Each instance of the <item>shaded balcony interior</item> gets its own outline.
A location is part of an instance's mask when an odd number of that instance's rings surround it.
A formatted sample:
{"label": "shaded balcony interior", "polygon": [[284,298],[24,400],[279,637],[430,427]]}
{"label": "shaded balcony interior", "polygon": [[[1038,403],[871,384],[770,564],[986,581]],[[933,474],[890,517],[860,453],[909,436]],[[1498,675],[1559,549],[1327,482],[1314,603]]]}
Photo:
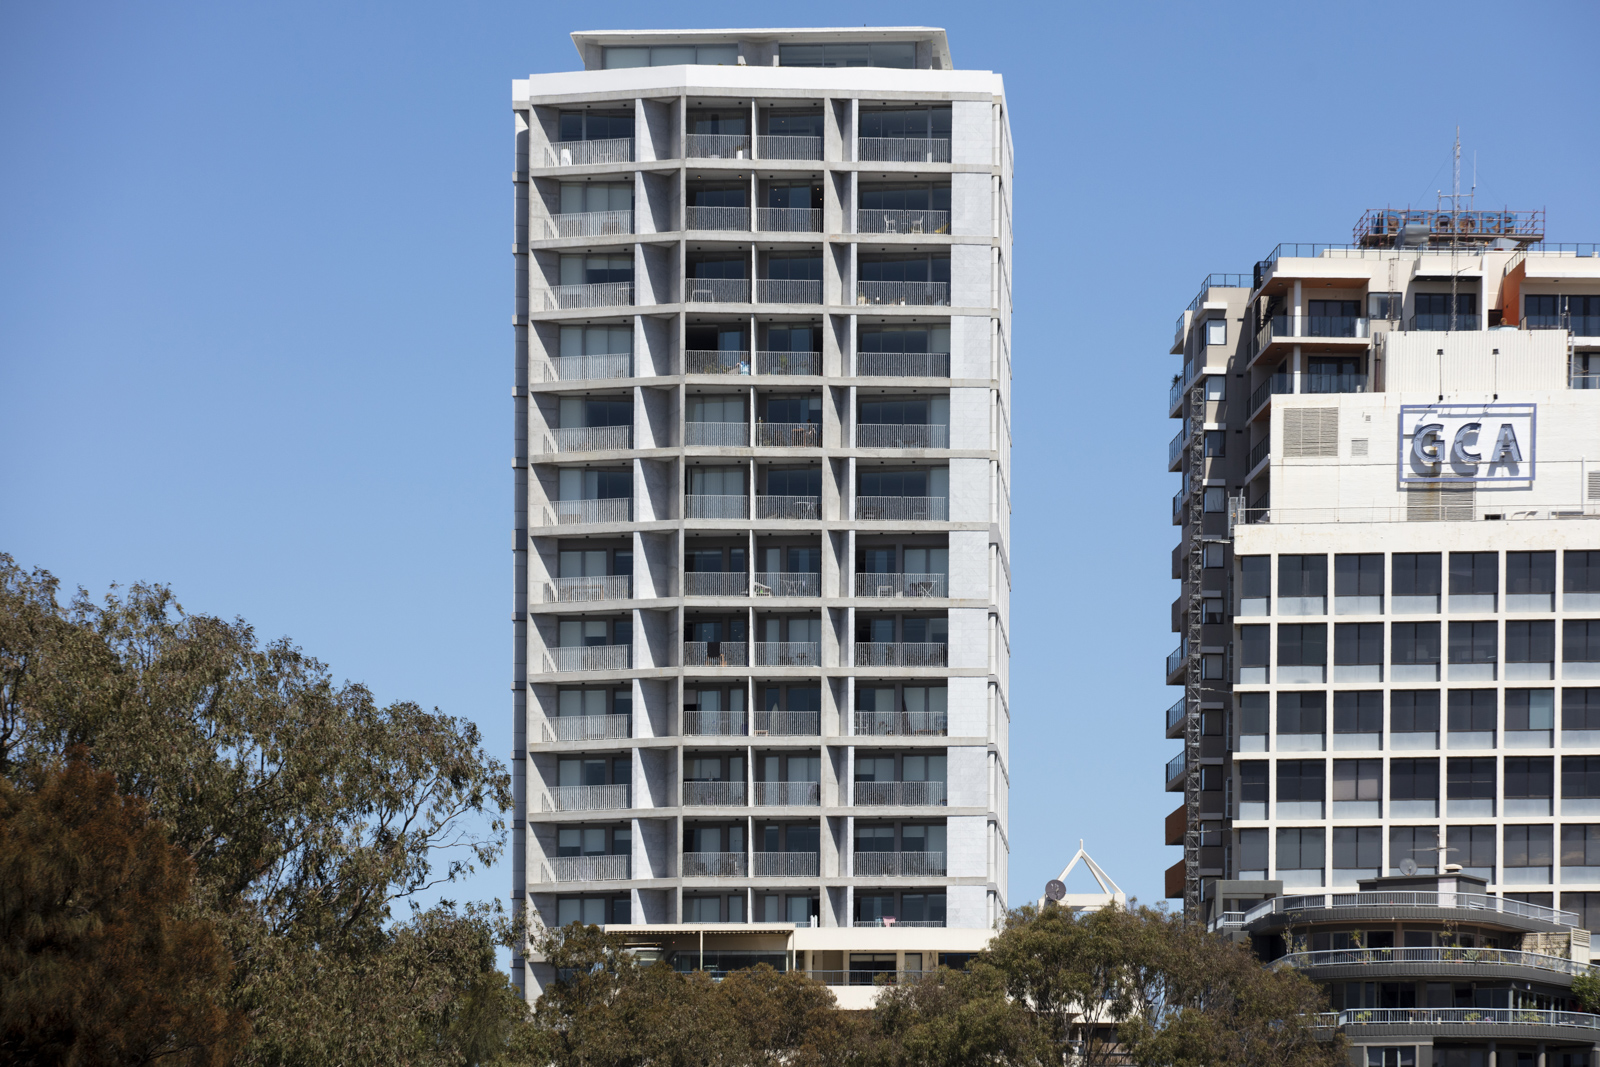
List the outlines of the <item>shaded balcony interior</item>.
{"label": "shaded balcony interior", "polygon": [[684,152],[685,158],[704,159],[749,159],[751,155],[751,115],[749,101],[693,101],[686,114]]}
{"label": "shaded balcony interior", "polygon": [[746,736],[748,732],[747,697],[746,683],[740,681],[730,682],[704,679],[692,680],[684,682],[682,713],[682,733],[686,736]]}
{"label": "shaded balcony interior", "polygon": [[758,109],[758,131],[757,154],[763,160],[822,160],[825,132],[825,113],[821,104],[796,105],[787,103],[763,102]]}
{"label": "shaded balcony interior", "polygon": [[748,318],[709,318],[695,315],[686,325],[684,371],[689,374],[722,374],[745,375],[752,373],[752,358]]}
{"label": "shaded balcony interior", "polygon": [[787,667],[819,667],[823,622],[816,613],[804,614],[768,612],[758,613],[755,620],[756,640],[754,651],[754,664],[758,666]]}
{"label": "shaded balcony interior", "polygon": [[819,736],[821,723],[821,686],[813,682],[794,682],[771,680],[758,680],[755,684],[757,702],[754,714],[754,732],[756,736]]}
{"label": "shaded balcony interior", "polygon": [[622,739],[631,736],[632,708],[632,689],[629,683],[579,687],[563,686],[554,692],[554,698],[541,700],[546,718],[544,741],[581,741]]}
{"label": "shaded balcony interior", "polygon": [[941,750],[928,751],[858,750],[854,759],[852,803],[857,806],[944,806],[947,802],[947,755]]}
{"label": "shaded balcony interior", "polygon": [[544,603],[576,603],[628,599],[631,595],[631,578],[633,567],[632,541],[628,538],[596,538],[592,539],[564,539],[556,543],[554,550],[541,546],[537,547],[548,576],[544,583],[543,597]]}
{"label": "shaded balcony interior", "polygon": [[952,125],[952,109],[947,105],[897,105],[873,107],[862,104],[859,114],[857,158],[864,162],[949,162]]}
{"label": "shaded balcony interior", "polygon": [[705,230],[749,231],[751,227],[750,206],[751,189],[748,177],[727,175],[708,179],[691,179],[686,182],[684,195],[685,205],[683,228],[690,231]]}
{"label": "shaded balcony interior", "polygon": [[758,597],[815,597],[821,595],[821,572],[822,550],[817,536],[795,537],[764,535],[756,539],[756,565],[754,595]]}
{"label": "shaded balcony interior", "polygon": [[595,754],[552,757],[534,757],[534,761],[547,783],[541,809],[547,811],[583,811],[620,810],[629,808],[632,767],[632,757]]}
{"label": "shaded balcony interior", "polygon": [[856,519],[869,521],[944,521],[948,519],[949,467],[861,467],[857,475]]}
{"label": "shaded balcony interior", "polygon": [[752,352],[750,342],[751,321],[748,317],[719,319],[697,315],[690,319],[685,332],[685,371],[690,374],[767,375],[821,375],[821,322],[817,319],[782,320],[767,318],[756,326],[757,348]]}
{"label": "shaded balcony interior", "polygon": [[748,419],[748,392],[717,391],[718,387],[697,387],[685,398],[684,445],[690,447],[748,447],[750,443],[750,429]]}
{"label": "shaded balcony interior", "polygon": [[546,875],[555,882],[625,880],[630,877],[632,840],[631,822],[616,823],[587,823],[580,825],[545,825],[534,829],[545,856]]}
{"label": "shaded balcony interior", "polygon": [[948,687],[941,685],[902,684],[891,681],[860,680],[855,687],[854,734],[862,736],[948,736]]}
{"label": "shaded balcony interior", "polygon": [[748,630],[748,617],[744,611],[732,612],[686,612],[684,626],[684,651],[683,662],[685,666],[749,667]]}
{"label": "shaded balcony interior", "polygon": [[546,670],[559,672],[601,670],[628,670],[631,666],[633,620],[630,614],[555,619],[541,618],[536,625],[542,635],[547,635],[553,627],[556,640],[548,644],[545,652]]}
{"label": "shaded balcony interior", "polygon": [[736,752],[686,750],[683,757],[682,772],[682,805],[687,806],[747,806],[746,757]]}
{"label": "shaded balcony interior", "polygon": [[550,498],[549,506],[557,525],[628,522],[631,517],[633,470],[626,468],[600,467],[562,467],[552,472],[542,468],[538,473]]}
{"label": "shaded balcony interior", "polygon": [[[820,873],[820,825],[814,821],[757,822],[752,835],[753,877],[817,877]],[[788,921],[808,921],[815,916],[816,897],[808,893],[789,897],[796,905],[810,905],[809,909],[796,909],[805,917]],[[758,900],[758,909],[783,913],[778,907],[763,906],[763,900]],[[779,903],[779,897],[775,894],[763,898],[775,904]]]}
{"label": "shaded balcony interior", "polygon": [[950,339],[949,319],[928,322],[890,322],[881,319],[877,324],[862,318],[857,327],[855,373],[860,376],[913,377],[950,377]]}
{"label": "shaded balcony interior", "polygon": [[823,402],[821,393],[759,392],[757,396],[757,410],[756,443],[758,447],[818,447],[822,444]]}
{"label": "shaded balcony interior", "polygon": [[561,111],[554,115],[554,130],[545,130],[550,142],[545,162],[546,166],[576,166],[628,162],[634,160],[635,119],[631,108],[608,108],[601,110]]}
{"label": "shaded balcony interior", "polygon": [[778,752],[764,752],[758,749],[753,755],[755,802],[756,806],[818,806],[821,802],[821,756],[814,753]]}
{"label": "shaded balcony interior", "polygon": [[771,520],[813,521],[820,517],[823,470],[821,465],[759,464],[756,471],[758,493],[756,499],[756,518]]}
{"label": "shaded balcony interior", "polygon": [[857,611],[855,629],[854,664],[860,667],[942,667],[947,665],[948,619],[944,612],[909,614],[871,611],[863,608]]}
{"label": "shaded balcony interior", "polygon": [[751,302],[751,251],[737,247],[708,250],[699,245],[685,257],[684,300],[689,303],[735,303],[746,304]]}
{"label": "shaded balcony interior", "polygon": [[939,253],[914,249],[907,251],[868,251],[864,246],[858,253],[857,266],[856,305],[901,305],[946,306],[950,304],[950,257],[948,252]]}
{"label": "shaded balcony interior", "polygon": [[547,426],[544,452],[555,453],[626,450],[633,446],[632,431],[634,404],[631,392],[587,393],[577,396],[535,395],[534,401]]}
{"label": "shaded balcony interior", "polygon": [[748,595],[750,586],[747,553],[748,538],[692,533],[686,535],[683,562],[683,595],[691,597],[740,597]]}
{"label": "shaded balcony interior", "polygon": [[686,493],[684,515],[686,519],[741,520],[749,517],[747,482],[748,469],[744,466],[719,465],[692,463],[685,468],[685,487]]}
{"label": "shaded balcony interior", "polygon": [[532,190],[544,210],[530,213],[534,229],[530,236],[536,240],[622,236],[634,233],[634,184],[631,177],[618,177],[608,179],[591,179],[579,181],[559,181],[551,179],[533,179]]}
{"label": "shaded balcony interior", "polygon": [[853,843],[852,872],[856,877],[941,877],[947,874],[947,835],[945,821],[927,822],[870,821],[857,816]]}
{"label": "shaded balcony interior", "polygon": [[947,181],[924,181],[913,175],[911,180],[890,180],[888,175],[875,176],[863,175],[858,188],[858,203],[856,215],[856,231],[861,233],[912,234],[949,234],[951,219],[951,184]]}
{"label": "shaded balcony interior", "polygon": [[[855,894],[853,925],[857,927],[944,927],[946,923],[946,893],[942,891],[915,890],[859,889]],[[895,968],[895,954],[853,954],[850,958],[852,971],[877,967],[890,972]]]}
{"label": "shaded balcony interior", "polygon": [[857,399],[855,443],[858,448],[948,448],[950,439],[950,398],[948,392],[922,392],[917,390],[859,389]]}
{"label": "shaded balcony interior", "polygon": [[746,830],[743,822],[696,820],[684,820],[683,837],[682,873],[684,877],[748,877],[745,834]]}
{"label": "shaded balcony interior", "polygon": [[862,534],[857,539],[854,596],[881,598],[910,597],[949,597],[949,565],[948,534],[936,534],[913,537],[887,537]]}
{"label": "shaded balcony interior", "polygon": [[821,233],[823,220],[823,187],[820,177],[794,178],[768,178],[759,182],[756,229],[767,232]]}
{"label": "shaded balcony interior", "polygon": [[[548,363],[545,381],[555,381],[623,378],[632,375],[633,324],[630,320],[619,319],[614,321],[562,326],[539,324],[529,332],[542,341]],[[559,425],[559,414],[547,406],[553,401],[541,396],[539,403],[548,425]]]}

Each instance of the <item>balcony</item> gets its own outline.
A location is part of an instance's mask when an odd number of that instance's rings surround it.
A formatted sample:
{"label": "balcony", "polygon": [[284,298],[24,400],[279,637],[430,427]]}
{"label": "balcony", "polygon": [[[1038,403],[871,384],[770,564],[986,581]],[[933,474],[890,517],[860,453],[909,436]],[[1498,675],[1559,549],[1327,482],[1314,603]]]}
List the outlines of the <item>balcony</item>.
{"label": "balcony", "polygon": [[685,209],[685,229],[693,231],[697,230],[738,231],[746,232],[750,230],[750,209],[747,207],[687,205]]}
{"label": "balcony", "polygon": [[854,715],[854,734],[863,736],[948,736],[948,713],[941,711],[856,711]]}
{"label": "balcony", "polygon": [[946,282],[914,281],[870,281],[862,280],[857,282],[857,305],[925,306],[948,306],[950,302],[950,285]]}
{"label": "balcony", "polygon": [[756,369],[758,374],[769,375],[821,375],[821,352],[757,351],[756,356]]}
{"label": "balcony", "polygon": [[682,713],[683,732],[684,736],[745,736],[747,720],[745,711],[704,711],[686,708]]}
{"label": "balcony", "polygon": [[748,447],[750,439],[749,432],[749,424],[744,422],[685,422],[684,427],[684,445],[691,447]]}
{"label": "balcony", "polygon": [[589,855],[583,856],[551,857],[549,861],[551,873],[555,882],[621,881],[630,878],[630,857],[626,855]]}
{"label": "balcony", "polygon": [[1166,656],[1166,674],[1169,678],[1183,667],[1186,656],[1186,642],[1180,642],[1180,646]]}
{"label": "balcony", "polygon": [[748,647],[746,642],[720,641],[722,642],[683,642],[683,666],[736,667],[748,666]]}
{"label": "balcony", "polygon": [[755,712],[755,735],[760,736],[820,736],[820,711],[792,711],[772,710]]}
{"label": "balcony", "polygon": [[746,855],[742,852],[684,852],[682,856],[682,877],[744,877],[746,868]]}
{"label": "balcony", "polygon": [[822,229],[822,213],[821,209],[759,207],[757,211],[757,227],[760,231],[769,232],[820,233]]}
{"label": "balcony", "polygon": [[861,423],[856,426],[856,446],[861,448],[910,449],[949,448],[949,425],[936,423],[916,424]]}
{"label": "balcony", "polygon": [[820,784],[813,782],[755,782],[755,805],[760,806],[820,806]]}
{"label": "balcony", "polygon": [[754,595],[759,597],[802,598],[820,596],[820,574],[812,572],[757,572]]}
{"label": "balcony", "polygon": [[1261,409],[1271,396],[1293,393],[1293,380],[1288,374],[1273,374],[1252,392],[1250,400],[1249,409],[1252,415]]}
{"label": "balcony", "polygon": [[[1415,1008],[1393,1009],[1366,1008],[1346,1010],[1337,1014],[1337,1025],[1342,1029],[1367,1026],[1384,1027],[1400,1026],[1408,1036],[1427,1028],[1440,1036],[1469,1037],[1481,1032],[1483,1027],[1513,1026],[1527,1028],[1536,1033],[1532,1028],[1566,1028],[1593,1031],[1600,1030],[1600,1015],[1576,1012],[1528,1008]],[[1382,1030],[1383,1040],[1397,1040],[1388,1036],[1392,1031]]]}
{"label": "balcony", "polygon": [[573,525],[615,523],[624,523],[631,520],[631,497],[613,497],[615,498],[551,501],[549,507],[554,516],[556,525]]}
{"label": "balcony", "polygon": [[820,666],[820,644],[816,642],[769,642],[755,642],[755,665],[761,666],[814,667]]}
{"label": "balcony", "polygon": [[730,350],[687,350],[685,354],[684,367],[687,374],[749,375],[751,371],[750,352]]}
{"label": "balcony", "polygon": [[744,519],[748,517],[748,498],[741,494],[687,494],[685,498],[685,519]]}
{"label": "balcony", "polygon": [[1367,390],[1367,376],[1363,374],[1328,374],[1306,373],[1301,377],[1301,393],[1306,394],[1363,393]]}
{"label": "balcony", "polygon": [[1165,765],[1163,778],[1165,790],[1170,791],[1182,790],[1187,768],[1185,754],[1181,753]]}
{"label": "balcony", "polygon": [[1600,389],[1600,374],[1594,374],[1572,373],[1569,380],[1569,389]]}
{"label": "balcony", "polygon": [[634,225],[634,212],[630,210],[603,211],[556,214],[544,219],[545,239],[572,238],[581,238],[632,234]]}
{"label": "balcony", "polygon": [[943,598],[948,596],[948,574],[898,573],[858,573],[855,577],[855,595],[859,597],[888,598],[909,597],[924,598]]}
{"label": "balcony", "polygon": [[566,381],[626,378],[631,375],[631,353],[609,353],[611,354],[580,355],[549,358],[546,381]]}
{"label": "balcony", "polygon": [[906,234],[949,234],[951,220],[949,211],[857,209],[856,229],[858,233]]}
{"label": "balcony", "polygon": [[1327,340],[1367,340],[1370,336],[1370,320],[1366,318],[1343,316],[1300,316],[1298,332],[1296,328],[1296,318],[1292,313],[1274,316],[1261,326],[1257,334],[1257,352],[1264,352],[1275,343],[1313,338]]}
{"label": "balcony", "polygon": [[947,666],[946,644],[930,642],[858,642],[854,646],[854,665],[858,667],[898,667],[919,668]]}
{"label": "balcony", "polygon": [[780,279],[764,278],[757,281],[756,299],[758,303],[813,305],[821,304],[823,299],[823,288],[821,279]]}
{"label": "balcony", "polygon": [[820,498],[816,496],[793,496],[764,494],[756,496],[756,519],[769,520],[814,521],[818,519],[820,512]]}
{"label": "balcony", "polygon": [[632,281],[611,281],[604,282],[550,286],[547,290],[536,290],[532,293],[536,311],[548,311],[610,307],[632,307],[634,288]]}
{"label": "balcony", "polygon": [[856,358],[856,377],[917,377],[950,378],[950,354],[936,352],[922,353],[870,352],[858,352]]}
{"label": "balcony", "polygon": [[756,445],[764,447],[820,447],[820,425],[815,423],[792,423],[758,422],[756,429]]}
{"label": "balcony", "polygon": [[752,876],[757,877],[818,877],[820,869],[820,858],[818,853],[804,852],[757,852],[753,854],[753,867]]}
{"label": "balcony", "polygon": [[583,166],[632,162],[634,158],[634,141],[631,137],[593,140],[559,142],[546,147],[547,166]]}
{"label": "balcony", "polygon": [[568,427],[553,429],[550,436],[557,453],[625,450],[631,447],[631,425],[620,426]]}
{"label": "balcony", "polygon": [[1180,402],[1185,392],[1192,383],[1190,366],[1186,363],[1183,370],[1172,383],[1169,389],[1169,397],[1168,410],[1172,411]]}
{"label": "balcony", "polygon": [[552,812],[611,810],[622,810],[630,807],[630,788],[627,784],[605,785],[555,786],[549,788],[542,798],[542,812]]}
{"label": "balcony", "polygon": [[945,806],[947,801],[946,783],[941,781],[873,782],[855,781],[853,793],[853,803],[858,806]]}
{"label": "balcony", "polygon": [[583,603],[629,599],[631,595],[631,575],[626,575],[553,578],[545,582],[545,603]]}
{"label": "balcony", "polygon": [[858,137],[857,159],[861,161],[880,162],[948,163],[951,159],[951,143],[950,139],[875,137]]}
{"label": "balcony", "polygon": [[600,715],[567,715],[545,720],[544,733],[545,742],[607,740],[622,739],[631,736],[631,715],[604,714]]}
{"label": "balcony", "polygon": [[948,498],[915,496],[857,496],[855,504],[856,520],[861,521],[948,521]]}
{"label": "balcony", "polygon": [[1270,454],[1270,436],[1264,436],[1261,440],[1255,443],[1250,450],[1248,465],[1248,470],[1253,470],[1264,461],[1268,459]]}
{"label": "balcony", "polygon": [[1274,967],[1287,967],[1299,970],[1332,967],[1386,965],[1425,965],[1431,970],[1470,972],[1489,965],[1575,976],[1589,974],[1589,965],[1568,959],[1524,951],[1485,948],[1419,947],[1306,951],[1287,954],[1274,962]]}
{"label": "balcony", "polygon": [[688,302],[703,303],[733,303],[744,304],[750,302],[751,282],[747,279],[709,278],[687,278],[684,283],[688,293]]}
{"label": "balcony", "polygon": [[744,806],[747,802],[746,784],[742,782],[704,781],[685,781],[683,785],[683,806],[709,806],[713,807]]}
{"label": "balcony", "polygon": [[853,863],[853,873],[859,877],[944,877],[947,872],[946,854],[942,852],[855,852]]}
{"label": "balcony", "polygon": [[1408,330],[1422,332],[1476,332],[1483,328],[1477,312],[1458,312],[1454,315],[1455,323],[1450,322],[1452,317],[1449,313],[1430,313],[1414,314],[1408,322]]}
{"label": "balcony", "polygon": [[1174,471],[1188,439],[1188,430],[1186,425],[1185,428],[1179,431],[1169,443],[1168,450],[1168,469]]}
{"label": "balcony", "polygon": [[748,575],[744,572],[717,572],[696,571],[683,573],[684,597],[741,597],[748,594],[749,584]]}
{"label": "balcony", "polygon": [[758,135],[756,145],[759,158],[771,160],[822,160],[823,142],[821,137],[786,135]]}
{"label": "balcony", "polygon": [[1568,314],[1550,315],[1528,314],[1522,322],[1527,330],[1549,330],[1554,329],[1567,330],[1579,337],[1589,337],[1600,336],[1600,316],[1572,315]]}
{"label": "balcony", "polygon": [[598,645],[594,646],[575,646],[546,649],[546,672],[624,671],[631,668],[631,647],[627,645]]}
{"label": "balcony", "polygon": [[1169,734],[1184,721],[1187,714],[1186,707],[1186,697],[1180,697],[1166,710],[1166,728]]}
{"label": "balcony", "polygon": [[1325,910],[1335,912],[1345,909],[1387,909],[1387,922],[1422,917],[1411,913],[1399,914],[1396,909],[1455,910],[1490,913],[1543,923],[1571,927],[1581,926],[1577,913],[1503,897],[1483,894],[1395,891],[1280,896],[1258,904],[1246,912],[1246,925],[1287,913],[1295,913],[1294,921],[1320,921],[1319,917],[1298,915],[1302,912]]}
{"label": "balcony", "polygon": [[685,139],[685,157],[692,159],[749,159],[751,154],[751,137],[746,134],[686,134]]}

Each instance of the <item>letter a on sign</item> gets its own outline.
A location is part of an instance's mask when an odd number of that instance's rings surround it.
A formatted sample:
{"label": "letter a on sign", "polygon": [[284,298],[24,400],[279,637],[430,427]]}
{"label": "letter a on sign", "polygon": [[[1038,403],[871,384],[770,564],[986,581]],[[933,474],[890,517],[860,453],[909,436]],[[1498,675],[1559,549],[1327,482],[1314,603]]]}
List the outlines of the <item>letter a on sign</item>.
{"label": "letter a on sign", "polygon": [[1522,455],[1513,426],[1509,423],[1502,423],[1489,462],[1491,466],[1504,463],[1522,463]]}

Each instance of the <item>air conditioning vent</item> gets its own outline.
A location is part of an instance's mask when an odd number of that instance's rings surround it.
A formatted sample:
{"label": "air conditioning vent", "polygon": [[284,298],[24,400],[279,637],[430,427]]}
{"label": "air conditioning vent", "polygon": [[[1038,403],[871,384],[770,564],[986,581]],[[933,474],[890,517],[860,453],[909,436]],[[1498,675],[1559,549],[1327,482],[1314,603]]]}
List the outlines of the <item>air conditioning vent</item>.
{"label": "air conditioning vent", "polygon": [[1591,501],[1600,501],[1600,472],[1589,472],[1587,476],[1587,499]]}
{"label": "air conditioning vent", "polygon": [[1369,453],[1369,438],[1352,438],[1350,442],[1350,453],[1351,457],[1367,457]]}
{"label": "air conditioning vent", "polygon": [[1337,458],[1338,422],[1338,408],[1285,408],[1284,431],[1284,453],[1286,457],[1318,457]]}
{"label": "air conditioning vent", "polygon": [[1409,490],[1406,500],[1406,521],[1472,521],[1475,516],[1475,490],[1471,487],[1453,487],[1430,486]]}

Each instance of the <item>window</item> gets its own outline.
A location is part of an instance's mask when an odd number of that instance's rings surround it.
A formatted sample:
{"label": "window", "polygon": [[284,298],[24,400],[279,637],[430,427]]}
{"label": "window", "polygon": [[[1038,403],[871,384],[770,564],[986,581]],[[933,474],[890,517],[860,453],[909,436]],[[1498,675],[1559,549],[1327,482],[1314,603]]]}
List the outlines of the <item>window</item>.
{"label": "window", "polygon": [[1278,628],[1278,662],[1280,666],[1321,666],[1326,664],[1326,624],[1280,624]]}
{"label": "window", "polygon": [[1391,733],[1438,733],[1440,724],[1440,699],[1438,690],[1396,690],[1391,692]]}
{"label": "window", "polygon": [[1583,663],[1600,662],[1600,620],[1580,620],[1568,619],[1563,621],[1563,659],[1565,663]]}
{"label": "window", "polygon": [[1239,558],[1241,573],[1241,597],[1247,599],[1267,598],[1271,596],[1270,556],[1248,556]]}
{"label": "window", "polygon": [[1240,665],[1249,668],[1254,667],[1263,668],[1268,665],[1269,645],[1269,627],[1265,625],[1246,625],[1240,627]]}
{"label": "window", "polygon": [[1506,591],[1508,595],[1524,595],[1549,594],[1555,592],[1555,553],[1551,551],[1541,552],[1507,552]]}
{"label": "window", "polygon": [[1554,862],[1553,827],[1549,825],[1506,825],[1504,829],[1504,867],[1509,868],[1552,867]]}
{"label": "window", "polygon": [[1225,319],[1217,318],[1212,318],[1205,321],[1205,342],[1207,346],[1225,345],[1227,341],[1227,324]]}
{"label": "window", "polygon": [[590,111],[577,112],[562,112],[559,117],[559,137],[561,142],[593,140],[632,139],[634,135],[634,118],[631,113],[597,114]]}
{"label": "window", "polygon": [[[1238,719],[1240,737],[1259,737],[1268,733],[1268,705],[1269,695],[1265,693],[1240,693]],[[1255,742],[1251,744],[1261,746],[1250,749],[1257,751],[1264,750],[1264,742]]]}
{"label": "window", "polygon": [[[1268,869],[1268,829],[1247,829],[1239,831],[1238,876],[1242,878],[1265,879]],[[1600,903],[1600,893],[1596,893],[1596,900]],[[1599,905],[1596,913],[1600,913]]]}
{"label": "window", "polygon": [[661,45],[650,47],[607,47],[603,49],[603,65],[605,69],[671,65],[736,65],[738,61],[738,46],[734,44],[714,44],[710,45]]}
{"label": "window", "polygon": [[1436,872],[1438,841],[1438,827],[1428,826],[1390,827],[1389,837],[1390,875],[1398,875],[1401,861],[1409,857],[1417,863],[1418,873],[1431,874]]}
{"label": "window", "polygon": [[1381,781],[1382,761],[1377,759],[1335,760],[1333,770],[1333,800],[1337,802],[1376,802],[1381,800]]}
{"label": "window", "polygon": [[1452,826],[1448,828],[1446,844],[1449,850],[1447,862],[1459,863],[1465,873],[1494,881],[1496,842],[1495,826]]}
{"label": "window", "polygon": [[1449,660],[1450,664],[1495,664],[1498,657],[1498,624],[1492,621],[1470,622],[1452,621],[1449,625]]}
{"label": "window", "polygon": [[1320,735],[1325,732],[1325,693],[1321,691],[1304,692],[1283,692],[1278,694],[1278,734],[1313,734]]}
{"label": "window", "polygon": [[1206,400],[1213,402],[1225,400],[1226,390],[1226,375],[1209,375],[1206,380]]}
{"label": "window", "polygon": [[1426,623],[1393,623],[1391,634],[1391,662],[1396,666],[1437,665],[1440,661],[1440,624],[1436,622]]}
{"label": "window", "polygon": [[[578,254],[559,256],[559,285],[596,284],[611,282],[631,282],[633,278],[633,259],[631,255],[587,255]],[[606,328],[608,333],[615,329],[628,329],[623,328]],[[563,348],[563,355],[569,354]]]}
{"label": "window", "polygon": [[1600,825],[1582,825],[1566,824],[1561,827],[1561,866],[1566,867],[1593,867],[1600,868]]}
{"label": "window", "polygon": [[1497,726],[1497,708],[1496,691],[1492,689],[1468,690],[1455,689],[1449,692],[1449,731],[1454,732],[1494,732]]}
{"label": "window", "polygon": [[1277,866],[1279,870],[1320,870],[1324,867],[1325,845],[1324,829],[1320,827],[1308,828],[1278,828],[1277,833]]}
{"label": "window", "polygon": [[1447,799],[1452,801],[1463,800],[1487,800],[1492,802],[1496,797],[1495,762],[1494,757],[1452,757],[1448,760],[1447,775]]}
{"label": "window", "polygon": [[1203,654],[1201,658],[1201,677],[1205,680],[1223,680],[1225,675],[1225,663],[1224,656],[1220,654]]}
{"label": "window", "polygon": [[1560,908],[1578,913],[1580,926],[1589,929],[1592,933],[1600,932],[1600,893],[1576,893],[1562,892]]}
{"label": "window", "polygon": [[1269,764],[1265,761],[1240,761],[1237,765],[1239,774],[1241,803],[1265,805],[1268,801],[1268,770]]}
{"label": "window", "polygon": [[1323,555],[1280,555],[1278,572],[1279,588],[1278,597],[1283,598],[1318,598],[1327,596],[1327,557]]}
{"label": "window", "polygon": [[1277,765],[1277,798],[1280,803],[1291,802],[1303,802],[1320,803],[1325,799],[1326,768],[1323,760],[1280,760]]}
{"label": "window", "polygon": [[1218,569],[1226,566],[1226,546],[1221,544],[1205,544],[1203,548],[1203,567],[1210,569]]}
{"label": "window", "polygon": [[1441,556],[1437,553],[1395,553],[1392,558],[1392,594],[1397,597],[1437,597],[1441,590]]}
{"label": "window", "polygon": [[1206,487],[1203,494],[1203,510],[1208,513],[1222,513],[1227,511],[1227,493],[1225,487]]}
{"label": "window", "polygon": [[1334,695],[1334,734],[1382,734],[1382,691],[1336,691]]}
{"label": "window", "polygon": [[1567,550],[1564,554],[1564,567],[1563,590],[1568,593],[1600,593],[1600,550]]}
{"label": "window", "polygon": [[915,42],[867,42],[863,43],[779,44],[779,62],[781,66],[812,67],[881,67],[911,69],[916,67]]}
{"label": "window", "polygon": [[1553,794],[1553,758],[1548,756],[1538,757],[1507,757],[1505,761],[1505,798],[1510,799],[1550,799]]}
{"label": "window", "polygon": [[1383,554],[1340,554],[1335,556],[1335,596],[1340,597],[1377,597],[1383,594]]}
{"label": "window", "polygon": [[1449,561],[1450,565],[1449,592],[1451,596],[1474,595],[1493,595],[1497,592],[1498,580],[1498,554],[1494,552],[1451,552]]}
{"label": "window", "polygon": [[1341,623],[1335,625],[1335,665],[1380,665],[1383,661],[1383,623]]}
{"label": "window", "polygon": [[1600,688],[1583,688],[1567,687],[1562,689],[1562,731],[1584,731],[1591,730],[1600,731]]}
{"label": "window", "polygon": [[1225,456],[1226,431],[1220,430],[1210,430],[1204,431],[1203,444],[1205,457],[1220,457]]}
{"label": "window", "polygon": [[1437,758],[1420,759],[1394,759],[1390,761],[1390,799],[1395,801],[1436,800],[1439,794],[1439,762]]}
{"label": "window", "polygon": [[1506,691],[1505,727],[1506,731],[1551,731],[1554,727],[1554,689],[1514,689]]}
{"label": "window", "polygon": [[1395,292],[1369,292],[1368,297],[1368,314],[1370,318],[1396,320],[1400,318],[1403,305],[1403,294]]}
{"label": "window", "polygon": [[1561,794],[1563,799],[1600,799],[1600,756],[1562,756],[1562,771]]}
{"label": "window", "polygon": [[1506,626],[1506,663],[1554,663],[1555,625],[1553,620],[1535,620],[1531,621],[1507,621]]}
{"label": "window", "polygon": [[1333,865],[1336,870],[1354,870],[1376,877],[1382,865],[1382,831],[1380,827],[1338,827],[1333,830]]}

